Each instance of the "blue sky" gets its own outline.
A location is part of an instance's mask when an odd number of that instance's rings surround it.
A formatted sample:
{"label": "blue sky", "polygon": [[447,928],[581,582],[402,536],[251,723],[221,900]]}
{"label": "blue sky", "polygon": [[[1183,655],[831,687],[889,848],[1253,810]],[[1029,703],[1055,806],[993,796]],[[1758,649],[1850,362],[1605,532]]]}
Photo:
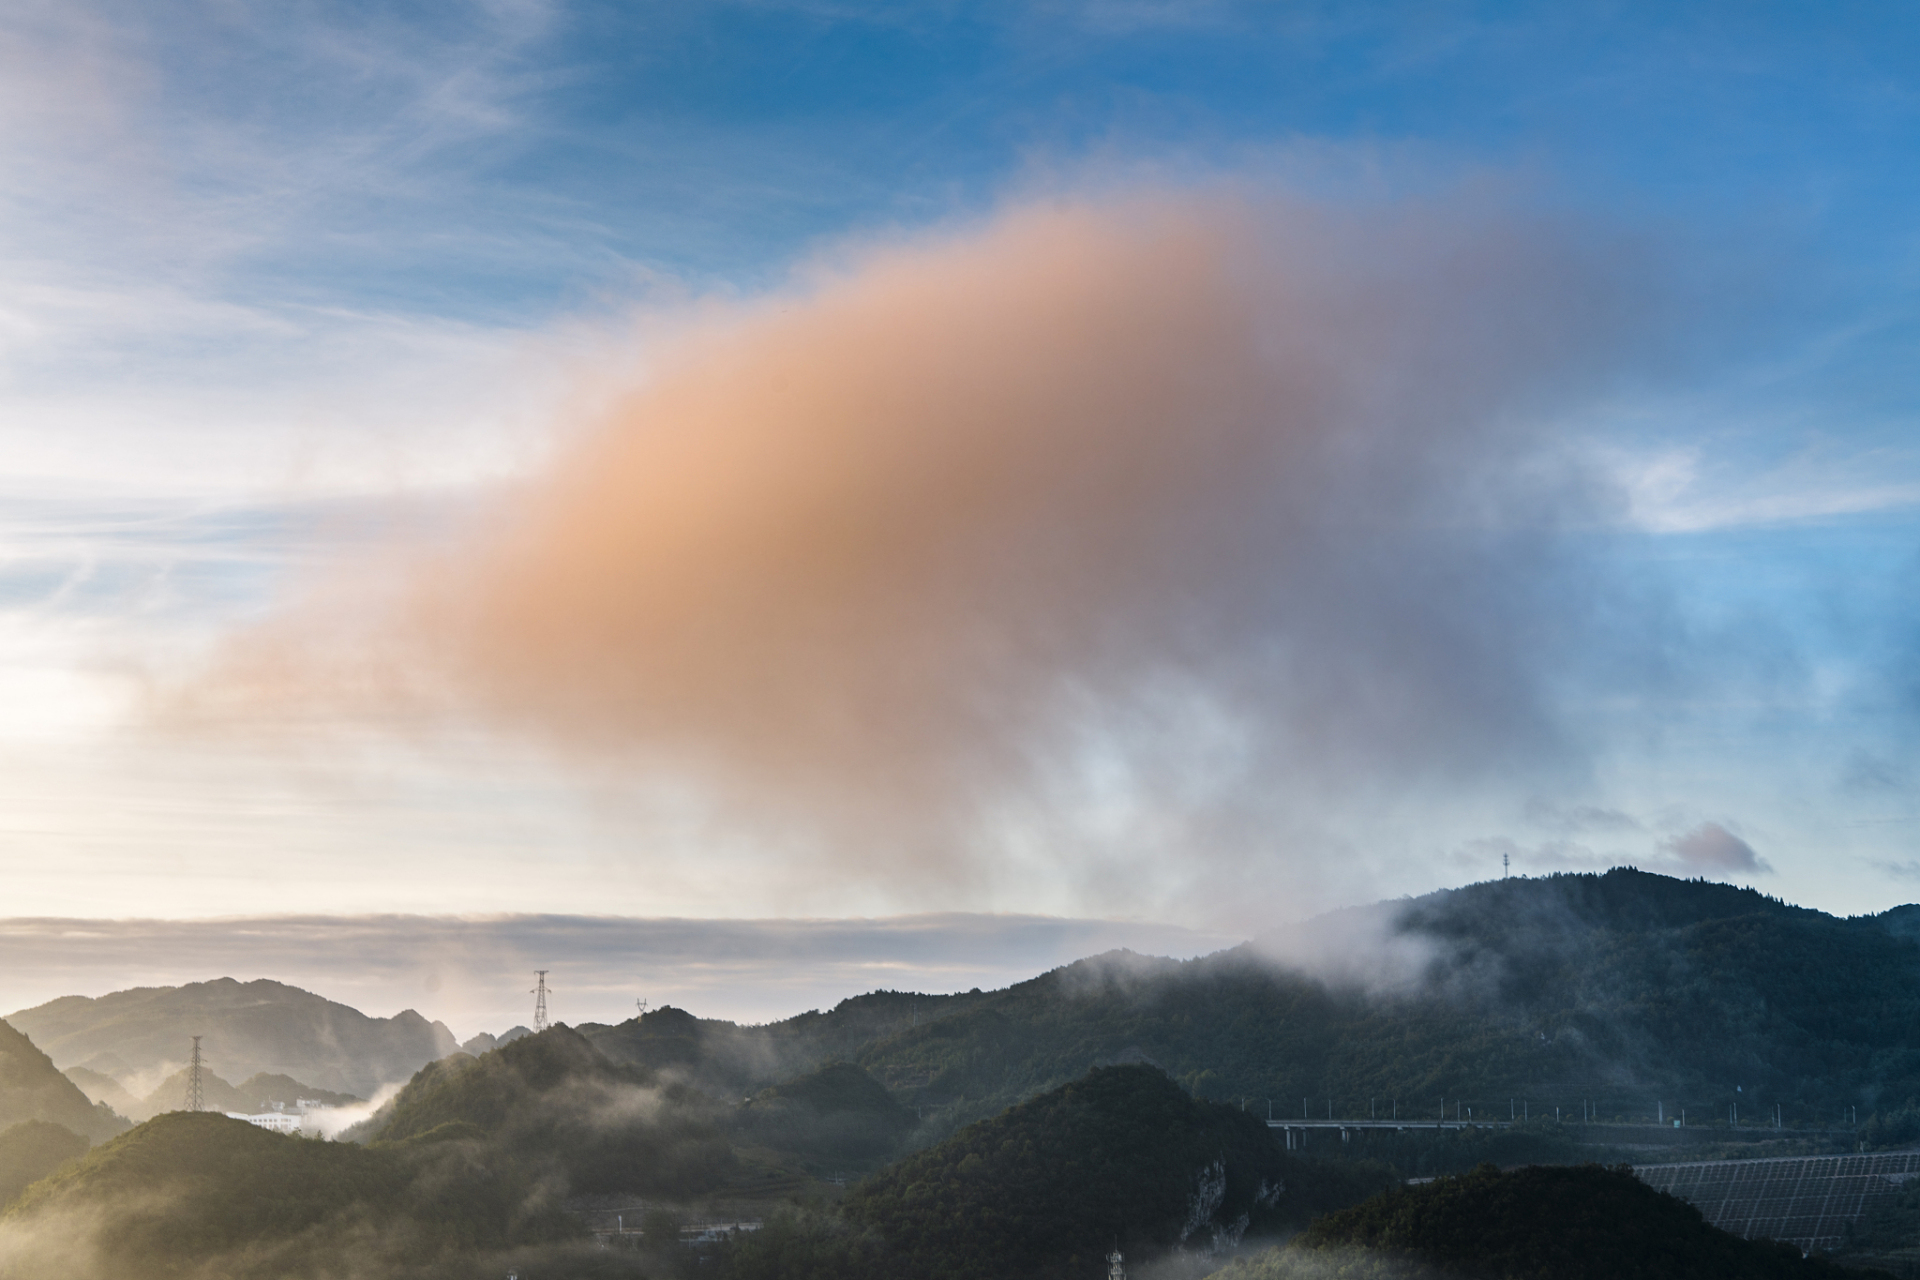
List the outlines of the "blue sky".
{"label": "blue sky", "polygon": [[[1916,894],[1916,716],[1920,716],[1920,289],[1920,24],[1904,6],[1099,3],[124,4],[13,4],[0,28],[0,672],[0,862],[17,916],[163,916],[523,910],[693,917],[848,916],[956,910],[1110,917],[1243,932],[1333,905],[1484,878],[1506,852],[1527,873],[1625,863],[1733,878],[1835,912],[1875,911]],[[1123,739],[1134,687],[1089,713],[1078,754],[993,797],[968,849],[880,875],[871,860],[801,857],[781,832],[720,819],[630,761],[585,763],[476,710],[429,736],[359,722],[308,744],[291,721],[244,742],[181,742],[153,725],[150,704],[241,634],[390,548],[394,528],[485,526],[502,493],[539,483],[610,390],[642,382],[663,339],[712,312],[807,296],[809,273],[891,244],[911,253],[1031,206],[1248,185],[1356,226],[1452,209],[1491,242],[1540,234],[1636,302],[1627,335],[1597,340],[1533,429],[1594,491],[1537,563],[1513,550],[1459,569],[1514,610],[1486,623],[1550,638],[1510,647],[1547,747],[1507,747],[1461,774],[1428,762],[1300,791],[1244,751],[1213,774]],[[1199,699],[1168,721],[1199,754],[1245,738]],[[1469,297],[1447,324],[1480,323]]]}

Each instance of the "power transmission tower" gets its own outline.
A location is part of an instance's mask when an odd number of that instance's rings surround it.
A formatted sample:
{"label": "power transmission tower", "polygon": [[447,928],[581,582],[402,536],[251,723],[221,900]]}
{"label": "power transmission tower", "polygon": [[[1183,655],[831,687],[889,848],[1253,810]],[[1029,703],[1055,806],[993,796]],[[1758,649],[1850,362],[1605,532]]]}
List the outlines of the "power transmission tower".
{"label": "power transmission tower", "polygon": [[204,1111],[202,1071],[202,1061],[200,1047],[202,1036],[196,1034],[192,1039],[192,1047],[188,1075],[186,1101],[186,1110],[194,1112]]}
{"label": "power transmission tower", "polygon": [[639,1017],[644,1015],[647,1009],[648,1003],[644,998],[640,998],[635,1001]]}
{"label": "power transmission tower", "polygon": [[548,970],[537,971],[537,985],[532,994],[536,995],[534,1018],[534,1029],[536,1033],[544,1031],[548,1026],[547,1003],[548,988],[545,980]]}

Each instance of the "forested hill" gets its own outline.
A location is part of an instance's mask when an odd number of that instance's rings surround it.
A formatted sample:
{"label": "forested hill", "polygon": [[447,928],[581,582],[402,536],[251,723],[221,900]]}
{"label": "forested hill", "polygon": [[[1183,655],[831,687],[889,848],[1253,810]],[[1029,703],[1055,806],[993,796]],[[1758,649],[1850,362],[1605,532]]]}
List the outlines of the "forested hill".
{"label": "forested hill", "polygon": [[1708,1225],[1696,1208],[1639,1182],[1627,1169],[1588,1165],[1570,1168],[1528,1167],[1504,1173],[1486,1165],[1467,1175],[1396,1189],[1357,1206],[1325,1216],[1286,1246],[1234,1263],[1218,1274],[1218,1280],[1418,1280],[1436,1276],[1467,1280],[1616,1280],[1620,1277],[1660,1280],[1888,1280],[1886,1273],[1851,1270],[1820,1258],[1804,1258],[1790,1244],[1745,1240]]}
{"label": "forested hill", "polygon": [[460,1054],[426,1066],[367,1124],[367,1135],[386,1144],[453,1137],[476,1144],[486,1160],[537,1172],[547,1183],[577,1192],[693,1196],[709,1190],[731,1171],[735,1160],[718,1124],[730,1110],[647,1069],[612,1063],[570,1028],[558,1024],[541,1034],[523,1038],[476,1058]]}
{"label": "forested hill", "polygon": [[7,1021],[30,1036],[61,1068],[86,1067],[126,1082],[144,1078],[148,1083],[185,1065],[190,1051],[189,1034],[203,1034],[203,1051],[209,1068],[230,1080],[242,1080],[260,1073],[284,1074],[325,1090],[367,1098],[385,1082],[406,1079],[423,1065],[457,1050],[451,1031],[409,1009],[389,1018],[375,1018],[307,991],[269,980],[244,982],[223,978],[176,987],[138,988],[95,998],[70,996],[9,1015]]}
{"label": "forested hill", "polygon": [[[212,1113],[173,1112],[147,1122],[25,1190],[0,1214],[1,1274],[81,1280],[288,1280],[344,1276],[421,1277],[507,1275],[515,1247],[564,1241],[579,1229],[560,1212],[548,1189],[512,1165],[479,1157],[472,1144],[456,1138],[375,1148],[287,1137]],[[581,1270],[542,1266],[528,1275],[581,1274]]]}
{"label": "forested hill", "polygon": [[739,1242],[719,1271],[735,1280],[788,1280],[801,1276],[856,1280],[1067,1280],[1106,1273],[1105,1254],[1118,1246],[1135,1266],[1181,1250],[1179,1274],[1201,1275],[1205,1259],[1253,1238],[1303,1226],[1316,1214],[1357,1202],[1392,1183],[1385,1167],[1323,1164],[1287,1152],[1256,1118],[1229,1106],[1199,1101],[1150,1066],[1106,1067],[971,1126],[859,1183],[833,1213],[811,1221],[787,1219]]}
{"label": "forested hill", "polygon": [[978,1124],[858,1185],[842,1207],[848,1219],[874,1229],[891,1248],[887,1273],[921,1276],[1080,1276],[1096,1274],[1105,1251],[1118,1245],[1131,1255],[1157,1254],[1174,1247],[1230,1249],[1248,1232],[1259,1235],[1363,1195],[1362,1179],[1381,1175],[1348,1172],[1343,1182],[1327,1169],[1306,1167],[1289,1156],[1257,1120],[1233,1108],[1194,1100],[1161,1073],[1143,1065],[1104,1068]]}
{"label": "forested hill", "polygon": [[1920,1096],[1920,949],[1902,908],[1880,917],[1837,918],[1739,888],[1620,869],[1604,874],[1508,879],[1327,916],[1278,936],[1185,963],[1117,953],[1082,961],[1005,990],[934,998],[880,992],[764,1029],[701,1021],[675,1010],[584,1032],[609,1055],[752,1086],[839,1056],[857,1062],[923,1113],[965,1122],[1069,1080],[1102,1063],[1152,1061],[1200,1096],[1237,1100],[1284,1115],[1363,1116],[1373,1107],[1431,1116],[1442,1100],[1505,1116],[1508,1106],[1577,1114],[1590,1099],[1607,1116],[1687,1108],[1691,1118],[1726,1115],[1733,1104],[1751,1121],[1780,1104],[1787,1123],[1821,1122]]}
{"label": "forested hill", "polygon": [[102,1140],[126,1129],[126,1122],[105,1109],[96,1106],[24,1035],[6,1023],[0,1021],[0,1133],[17,1124],[34,1121],[56,1124],[86,1140]]}
{"label": "forested hill", "polygon": [[1443,1096],[1505,1116],[1509,1098],[1576,1109],[1593,1098],[1610,1114],[1689,1106],[1695,1116],[1722,1115],[1736,1102],[1753,1118],[1780,1102],[1788,1123],[1835,1118],[1848,1103],[1866,1110],[1920,1093],[1920,945],[1877,918],[1838,919],[1739,888],[1622,871],[1493,882],[1321,920],[1302,932],[1345,978],[1323,979],[1272,961],[1275,952],[1301,956],[1300,939],[1271,940],[1185,963],[1142,964],[1130,956],[1094,958],[1007,990],[971,1009],[870,1045],[858,1060],[882,1079],[911,1091],[916,1101],[1001,1098],[1048,1086],[1102,1060],[1152,1059],[1203,1096],[1273,1100],[1280,1114],[1359,1115],[1397,1099],[1408,1115],[1433,1114]]}

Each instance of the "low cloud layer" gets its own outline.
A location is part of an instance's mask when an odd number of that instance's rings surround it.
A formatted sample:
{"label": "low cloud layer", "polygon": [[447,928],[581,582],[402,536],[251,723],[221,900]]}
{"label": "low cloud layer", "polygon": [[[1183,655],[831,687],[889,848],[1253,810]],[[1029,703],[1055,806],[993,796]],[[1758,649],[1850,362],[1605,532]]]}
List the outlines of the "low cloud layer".
{"label": "low cloud layer", "polygon": [[647,344],[642,378],[606,392],[549,469],[501,500],[464,542],[361,566],[351,585],[240,639],[181,706],[192,716],[266,721],[316,715],[490,724],[547,741],[606,775],[666,781],[776,842],[794,868],[829,865],[869,877],[967,885],[999,869],[1104,853],[1107,869],[1177,851],[1195,883],[1216,888],[1253,854],[1283,861],[1309,847],[1317,817],[1390,793],[1579,768],[1584,746],[1561,709],[1597,649],[1631,645],[1634,614],[1578,551],[1578,533],[1610,515],[1615,497],[1565,447],[1556,426],[1606,388],[1654,323],[1637,254],[1581,230],[1456,203],[1384,209],[1309,208],[1250,188],[1030,204],[978,229],[853,253],[773,298],[697,308]]}
{"label": "low cloud layer", "polygon": [[1085,956],[1117,948],[1185,958],[1230,946],[1240,939],[1164,925],[1039,917],[948,914],[868,920],[706,920],[530,915],[465,918],[388,915],[275,917],[197,921],[40,919],[0,920],[0,1011],[16,1011],[65,995],[96,996],[133,987],[178,985],[221,977],[277,979],[381,1017],[409,1007],[448,1024],[462,1040],[532,1021],[532,970],[549,969],[556,1020],[617,1022],[634,1015],[636,998],[685,1008],[701,1016],[755,1022],[779,1019],[875,989],[945,992],[1005,986]]}

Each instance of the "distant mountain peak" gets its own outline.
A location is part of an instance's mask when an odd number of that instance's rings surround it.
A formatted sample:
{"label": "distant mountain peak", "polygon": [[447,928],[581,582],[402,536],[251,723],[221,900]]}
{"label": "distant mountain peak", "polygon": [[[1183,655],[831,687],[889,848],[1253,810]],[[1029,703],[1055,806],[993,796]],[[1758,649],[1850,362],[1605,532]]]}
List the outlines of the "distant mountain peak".
{"label": "distant mountain peak", "polygon": [[96,998],[64,997],[11,1016],[61,1067],[84,1066],[110,1074],[140,1095],[186,1063],[192,1033],[203,1036],[202,1053],[210,1069],[237,1080],[260,1074],[288,1076],[334,1093],[368,1098],[383,1084],[404,1081],[422,1066],[459,1049],[450,1030],[410,1009],[389,1018],[376,1018],[312,992],[270,979],[239,980],[225,976],[177,986],[127,989]]}

